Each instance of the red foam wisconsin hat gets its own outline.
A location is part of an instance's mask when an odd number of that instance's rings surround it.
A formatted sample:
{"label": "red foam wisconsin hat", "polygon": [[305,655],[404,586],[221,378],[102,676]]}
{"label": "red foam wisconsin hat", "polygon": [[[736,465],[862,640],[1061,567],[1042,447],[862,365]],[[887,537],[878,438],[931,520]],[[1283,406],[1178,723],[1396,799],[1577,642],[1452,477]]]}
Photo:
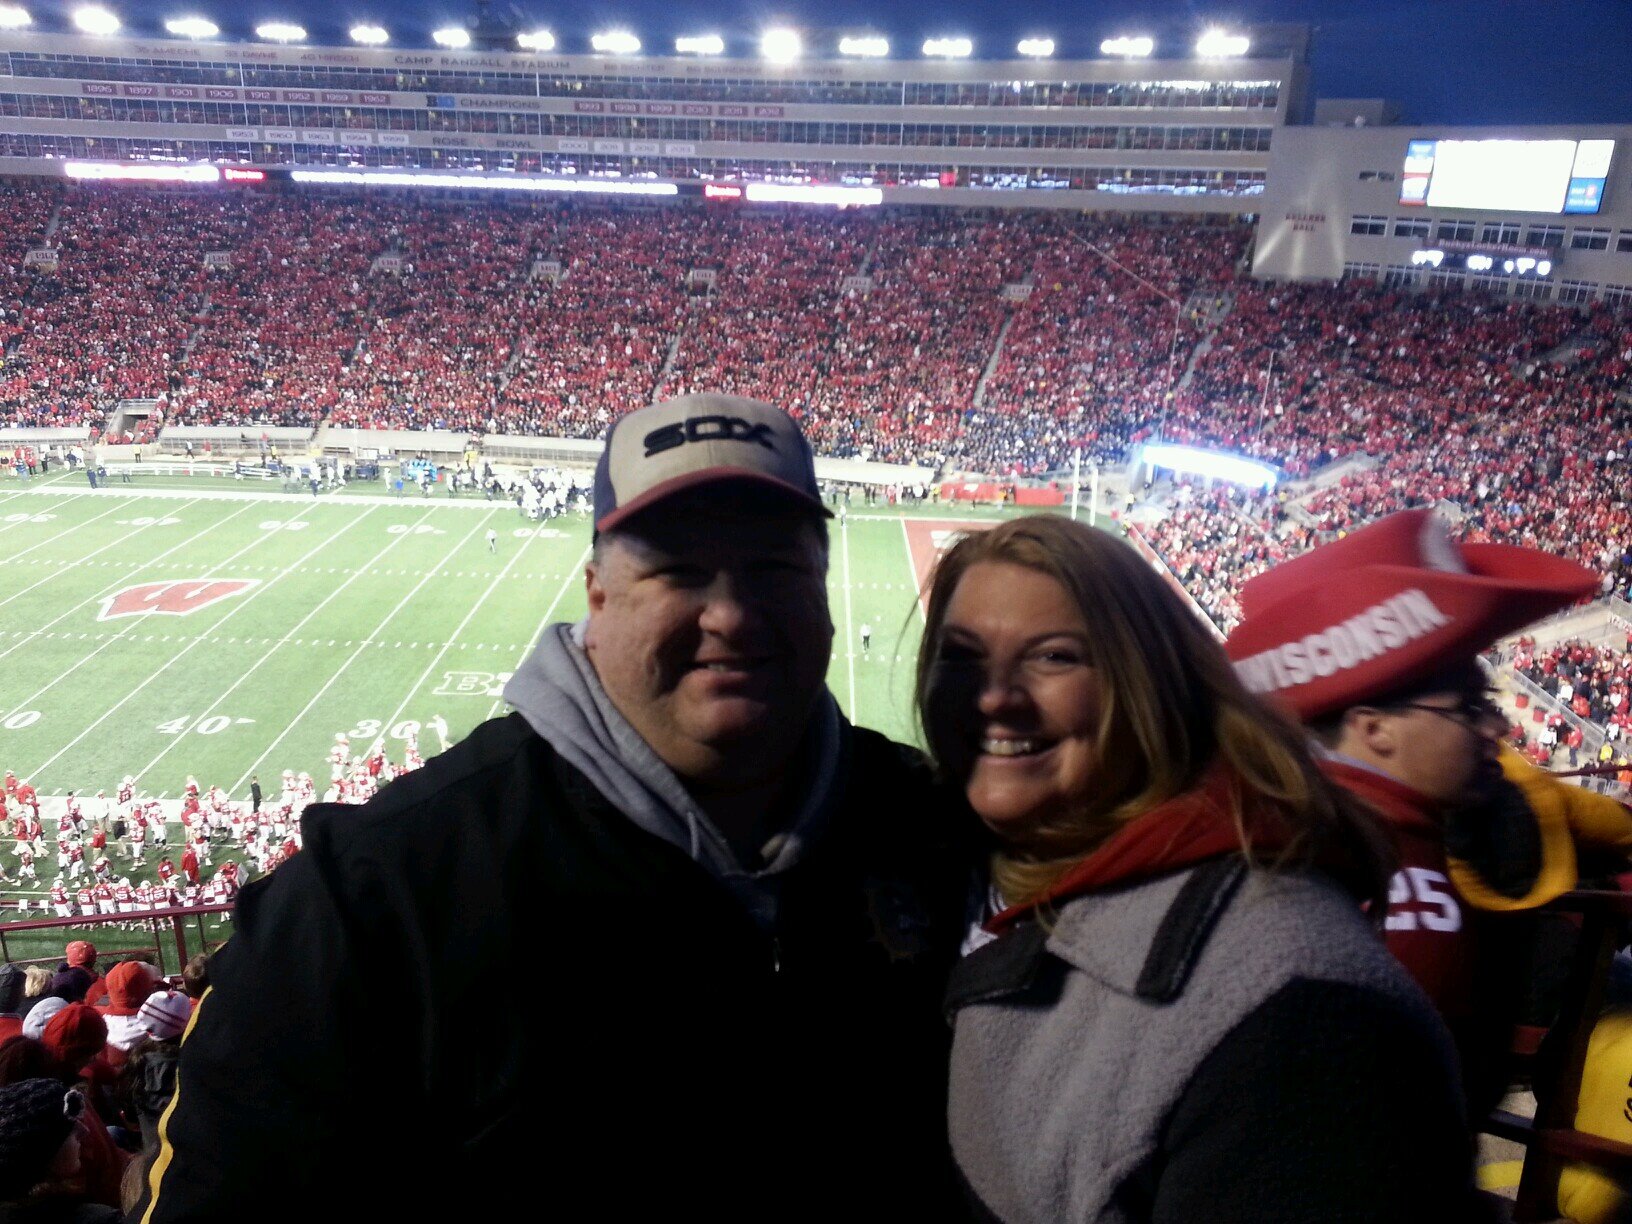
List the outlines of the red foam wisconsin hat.
{"label": "red foam wisconsin hat", "polygon": [[816,514],[831,517],[820,501],[811,447],[793,418],[774,405],[739,396],[706,393],[683,396],[631,412],[612,425],[596,469],[593,492],[594,530],[609,530],[634,514],[670,496],[701,485],[727,481],[748,482],[779,493]]}
{"label": "red foam wisconsin hat", "polygon": [[1474,656],[1505,636],[1598,590],[1599,576],[1579,564],[1534,549],[1498,544],[1458,544],[1432,510],[1422,509],[1397,513],[1276,567],[1246,583],[1240,595],[1244,619],[1227,640],[1226,649],[1247,688],[1282,701],[1305,721],[1408,688]]}

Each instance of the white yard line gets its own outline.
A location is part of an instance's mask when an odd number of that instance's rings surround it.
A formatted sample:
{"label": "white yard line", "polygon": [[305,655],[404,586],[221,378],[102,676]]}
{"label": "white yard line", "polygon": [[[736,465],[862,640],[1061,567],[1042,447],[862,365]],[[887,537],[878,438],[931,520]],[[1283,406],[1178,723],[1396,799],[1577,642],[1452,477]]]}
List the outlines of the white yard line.
{"label": "white yard line", "polygon": [[899,520],[901,525],[903,542],[906,553],[908,580],[914,595],[913,602],[921,622],[926,617],[923,598],[923,591],[911,547],[910,535],[907,528],[907,522],[904,518]]}
{"label": "white yard line", "polygon": [[[582,580],[582,569],[592,550],[592,545],[586,545],[562,585],[545,611],[537,629],[523,649],[523,653],[515,665],[518,668],[536,644],[547,626],[551,623],[554,612],[566,593],[578,582]],[[500,697],[491,706],[486,717],[490,720],[497,715],[504,703],[504,699]]]}
{"label": "white yard line", "polygon": [[[134,775],[138,783],[149,772],[194,729],[242,685],[287,642],[305,625],[317,615],[364,572],[359,569],[343,582],[335,586],[324,598],[293,626],[252,664],[239,675],[229,687],[194,719],[190,727],[171,738],[170,742],[146,765]],[[408,532],[396,534],[379,555],[383,556],[412,535]],[[361,525],[376,509],[371,507],[353,521],[352,526]],[[428,511],[418,522],[422,523],[432,516]]]}
{"label": "white yard line", "polygon": [[[9,564],[35,550],[55,542],[119,510],[119,506],[110,506],[107,510],[86,520],[69,525],[55,535],[46,538],[32,545],[0,558],[0,564]],[[11,524],[7,526],[19,526],[22,524]]]}
{"label": "white yard line", "polygon": [[[149,523],[138,527],[80,558],[71,564],[47,574],[39,580],[14,592],[0,600],[0,607],[53,579],[71,571],[78,566],[86,563],[96,556],[113,548],[117,548],[157,524]],[[188,539],[196,539],[224,520],[215,520]],[[83,600],[75,609],[83,605]]]}
{"label": "white yard line", "polygon": [[[199,638],[185,646],[121,697],[119,701],[34,770],[30,776],[38,776],[173,665],[187,655],[203,639]],[[321,540],[278,575],[256,586],[234,601],[230,609],[211,625],[216,629],[269,590],[306,560],[331,544],[354,525],[356,519],[349,519],[334,532]],[[120,638],[115,638],[79,660],[42,689],[41,694]],[[265,532],[236,553],[233,558],[275,536],[277,532]],[[145,623],[153,613],[144,613],[133,618],[132,629]],[[210,570],[205,577],[210,578],[233,559],[229,558]]]}
{"label": "white yard line", "polygon": [[[207,526],[144,563],[139,564],[93,594],[68,608],[39,629],[26,635],[16,644],[0,652],[1,660],[39,635],[85,607],[99,602],[129,583],[129,579],[180,549],[186,548],[212,530],[251,508],[247,506],[223,519],[214,520]],[[131,534],[113,542],[109,547],[124,543],[147,527],[141,527]],[[0,605],[10,601],[0,599]]]}
{"label": "white yard line", "polygon": [[848,541],[848,522],[843,522],[840,529],[843,570],[843,582],[845,613],[845,627],[844,644],[848,669],[849,703],[849,719],[854,724],[856,720],[857,696],[856,684],[850,568],[850,555]]}
{"label": "white yard line", "polygon": [[461,640],[461,634],[474,616],[485,604],[510,568],[519,560],[536,536],[529,535],[511,559],[490,582],[487,589],[470,609],[407,693],[391,716],[383,725],[387,735],[391,727],[397,726],[397,721],[453,644]]}
{"label": "white yard line", "polygon": [[301,710],[232,786],[227,789],[228,794],[239,794],[246,782],[272,753],[305,718],[329,689],[369,647],[390,622],[432,578],[436,576],[468,540],[483,527],[497,507],[489,507],[490,513],[472,527],[469,533],[450,549],[443,560],[426,572],[389,613],[361,641],[355,650],[330,676]]}

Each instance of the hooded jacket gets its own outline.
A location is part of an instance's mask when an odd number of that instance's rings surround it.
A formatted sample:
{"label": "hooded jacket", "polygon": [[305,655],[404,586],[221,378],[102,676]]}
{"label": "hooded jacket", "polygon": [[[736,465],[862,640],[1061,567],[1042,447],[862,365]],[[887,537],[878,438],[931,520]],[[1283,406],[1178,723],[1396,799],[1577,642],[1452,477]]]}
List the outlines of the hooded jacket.
{"label": "hooded jacket", "polygon": [[232,940],[211,960],[211,984],[183,1041],[175,1099],[160,1126],[161,1143],[136,1220],[420,1215],[427,1194],[454,1195],[470,1219],[510,1215],[519,1194],[546,1216],[657,1219],[696,1211],[718,1219],[944,1217],[956,1199],[943,1117],[948,1034],[938,1004],[960,932],[964,872],[944,834],[953,823],[917,755],[827,713],[806,750],[832,777],[789,798],[785,838],[750,869],[721,857],[713,832],[627,734],[560,632],[550,631],[509,692],[520,712],[492,721],[357,809],[318,804],[306,811],[304,852],[239,894]]}

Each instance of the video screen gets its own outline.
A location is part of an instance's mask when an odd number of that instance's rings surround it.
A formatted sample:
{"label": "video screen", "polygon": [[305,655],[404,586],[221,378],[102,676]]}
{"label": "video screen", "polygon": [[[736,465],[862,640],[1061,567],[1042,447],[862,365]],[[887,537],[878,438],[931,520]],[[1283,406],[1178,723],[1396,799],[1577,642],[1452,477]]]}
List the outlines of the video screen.
{"label": "video screen", "polygon": [[1490,140],[1416,140],[1409,142],[1402,175],[1400,199],[1401,204],[1476,210],[1595,215],[1600,211],[1614,149],[1614,140]]}

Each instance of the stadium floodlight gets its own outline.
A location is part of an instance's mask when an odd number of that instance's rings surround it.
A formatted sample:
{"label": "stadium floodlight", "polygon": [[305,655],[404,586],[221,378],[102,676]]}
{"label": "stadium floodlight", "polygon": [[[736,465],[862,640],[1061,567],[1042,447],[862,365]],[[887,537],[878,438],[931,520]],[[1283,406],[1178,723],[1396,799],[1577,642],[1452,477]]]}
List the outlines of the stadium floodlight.
{"label": "stadium floodlight", "polygon": [[73,179],[113,181],[154,181],[204,183],[220,181],[220,172],[216,167],[203,164],[168,165],[151,163],[125,164],[94,162],[66,161],[63,165],[63,175]]}
{"label": "stadium floodlight", "polygon": [[219,32],[219,27],[213,22],[199,15],[165,20],[165,28],[169,33],[182,37],[197,39],[214,38]]}
{"label": "stadium floodlight", "polygon": [[261,24],[255,28],[256,35],[263,40],[282,42],[300,42],[306,40],[307,32],[304,27],[294,23],[274,21]]}
{"label": "stadium floodlight", "polygon": [[1181,473],[1213,478],[1251,487],[1272,488],[1278,480],[1278,474],[1273,467],[1238,455],[1193,447],[1167,444],[1151,444],[1144,447],[1140,460],[1145,464]]}
{"label": "stadium floodlight", "polygon": [[458,49],[466,47],[471,43],[471,37],[470,32],[462,27],[450,26],[433,31],[432,38],[438,45],[452,49]]}
{"label": "stadium floodlight", "polygon": [[1203,32],[1195,46],[1196,55],[1203,58],[1232,58],[1245,56],[1250,48],[1250,40],[1245,36],[1232,34],[1222,28],[1212,27]]}
{"label": "stadium floodlight", "polygon": [[1049,58],[1054,54],[1055,44],[1053,40],[1048,38],[1026,38],[1019,41],[1017,45],[1017,51],[1020,55],[1035,58]]}
{"label": "stadium floodlight", "polygon": [[355,42],[367,45],[381,45],[389,41],[389,32],[382,26],[370,23],[361,23],[350,28],[349,37]]}
{"label": "stadium floodlight", "polygon": [[636,36],[627,30],[615,30],[593,35],[591,39],[592,50],[602,54],[629,55],[638,53],[641,49],[641,40]]}
{"label": "stadium floodlight", "polygon": [[122,26],[119,18],[109,9],[99,6],[85,6],[75,10],[72,15],[73,24],[84,33],[97,36],[106,36],[114,33]]}
{"label": "stadium floodlight", "polygon": [[434,187],[550,193],[640,196],[676,196],[679,189],[674,183],[614,181],[574,178],[537,178],[478,173],[424,173],[409,171],[377,170],[341,171],[292,170],[289,177],[293,182],[336,185]]}
{"label": "stadium floodlight", "polygon": [[[1418,249],[1411,254],[1410,261],[1413,266],[1420,266],[1439,267],[1444,259],[1444,251],[1437,249]],[[1472,267],[1472,258],[1470,258],[1468,266]]]}
{"label": "stadium floodlight", "polygon": [[28,11],[19,5],[7,4],[0,4],[0,28],[11,29],[19,28],[32,24],[32,18]]}
{"label": "stadium floodlight", "polygon": [[802,39],[797,31],[787,28],[773,28],[764,32],[761,37],[760,48],[762,57],[770,62],[784,63],[793,62],[801,57],[803,49]]}
{"label": "stadium floodlight", "polygon": [[537,30],[518,34],[516,40],[519,47],[525,50],[540,51],[550,51],[556,46],[556,39],[552,32],[545,30]]}
{"label": "stadium floodlight", "polygon": [[1541,260],[1536,265],[1535,269],[1537,276],[1549,276],[1553,268],[1553,263],[1549,260]]}
{"label": "stadium floodlight", "polygon": [[922,52],[925,56],[948,58],[966,58],[972,55],[973,48],[972,41],[967,38],[946,38],[929,38],[923,43]]}
{"label": "stadium floodlight", "polygon": [[883,37],[859,36],[841,38],[838,46],[840,54],[845,56],[867,58],[877,58],[886,57],[889,53],[889,41]]}
{"label": "stadium floodlight", "polygon": [[1100,45],[1101,53],[1108,56],[1118,56],[1126,58],[1145,58],[1150,56],[1154,49],[1154,40],[1147,36],[1119,36],[1103,40]]}
{"label": "stadium floodlight", "polygon": [[675,51],[680,54],[717,55],[724,53],[724,40],[720,35],[711,34],[698,36],[683,36],[675,39]]}
{"label": "stadium floodlight", "polygon": [[[1488,271],[1494,267],[1494,258],[1488,255],[1475,254],[1467,256],[1466,261],[1467,270],[1479,272]],[[1411,260],[1414,264],[1418,262],[1417,255],[1425,254],[1429,252],[1415,252]],[[1436,267],[1440,261],[1436,259],[1434,263]],[[1440,252],[1431,252],[1436,255]]]}

